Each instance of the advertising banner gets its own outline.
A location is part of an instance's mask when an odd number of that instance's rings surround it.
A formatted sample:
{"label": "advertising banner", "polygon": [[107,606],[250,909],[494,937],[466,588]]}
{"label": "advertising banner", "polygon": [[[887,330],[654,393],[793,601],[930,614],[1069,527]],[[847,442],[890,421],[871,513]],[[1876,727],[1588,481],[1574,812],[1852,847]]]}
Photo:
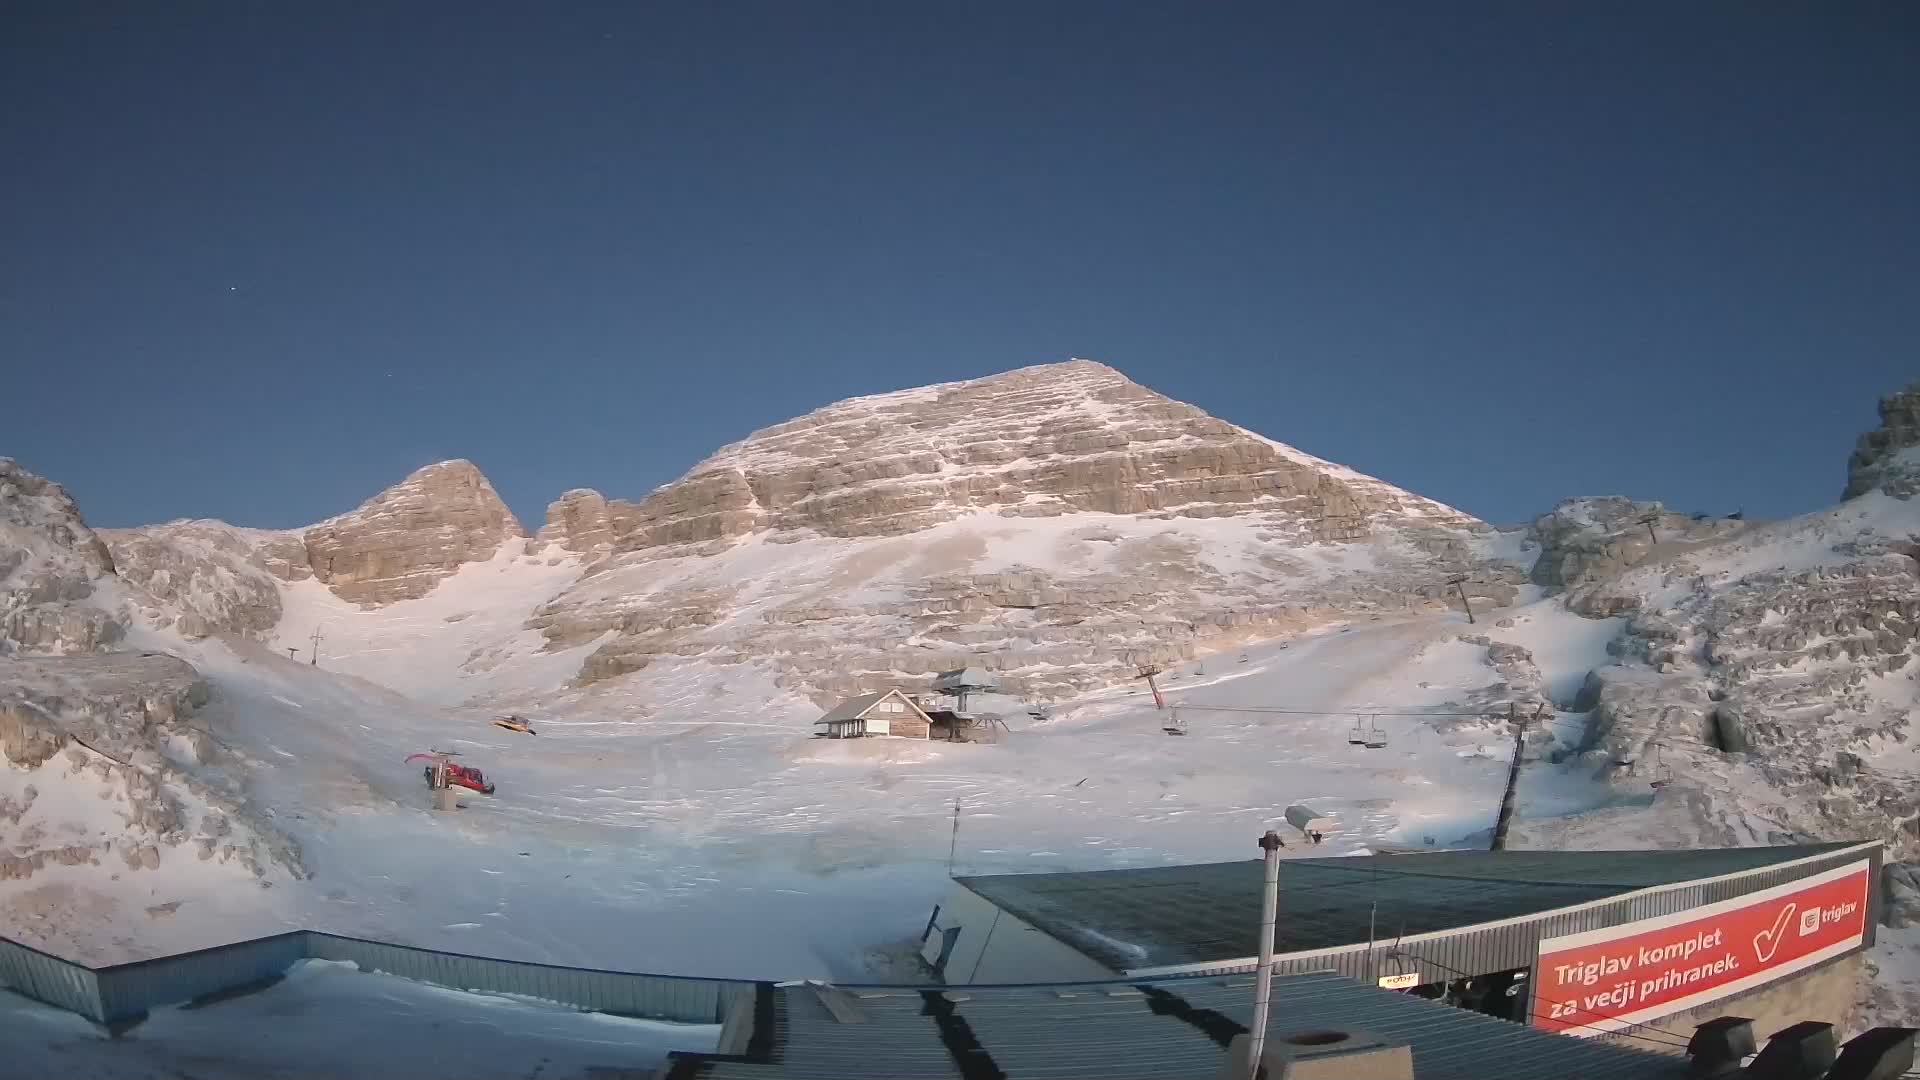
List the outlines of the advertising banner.
{"label": "advertising banner", "polygon": [[1771,982],[1864,944],[1872,863],[1861,861],[1735,899],[1628,924],[1542,940],[1536,970],[1532,1024],[1539,1028],[1585,1037],[1630,1027]]}

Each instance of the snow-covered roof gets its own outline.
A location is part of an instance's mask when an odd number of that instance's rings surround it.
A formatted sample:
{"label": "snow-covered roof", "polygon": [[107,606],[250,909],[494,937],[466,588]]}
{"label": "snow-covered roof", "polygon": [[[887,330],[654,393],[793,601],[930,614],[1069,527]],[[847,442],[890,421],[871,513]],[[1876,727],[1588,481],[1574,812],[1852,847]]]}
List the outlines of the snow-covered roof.
{"label": "snow-covered roof", "polygon": [[947,691],[964,689],[971,690],[993,689],[998,687],[998,682],[991,673],[980,667],[970,666],[965,668],[943,672],[938,675],[933,684],[934,690]]}
{"label": "snow-covered roof", "polygon": [[[1307,953],[1365,943],[1372,925],[1406,935],[1433,933],[1549,912],[1648,888],[1715,877],[1851,851],[1857,845],[1836,843],[1748,848],[1609,851],[1462,851],[1324,858],[1282,858],[1279,887],[1288,916],[1278,927],[1275,947],[1280,954]],[[958,882],[996,905],[1117,972],[1236,960],[1257,954],[1263,886],[1262,862],[1246,861],[1086,872],[962,877]],[[1115,949],[1115,940],[1133,943],[1131,949]],[[1807,874],[1827,867],[1810,861]]]}
{"label": "snow-covered roof", "polygon": [[917,711],[918,707],[907,696],[897,689],[863,695],[844,700],[815,721],[816,725],[850,721],[862,718],[875,705],[887,698],[897,696]]}

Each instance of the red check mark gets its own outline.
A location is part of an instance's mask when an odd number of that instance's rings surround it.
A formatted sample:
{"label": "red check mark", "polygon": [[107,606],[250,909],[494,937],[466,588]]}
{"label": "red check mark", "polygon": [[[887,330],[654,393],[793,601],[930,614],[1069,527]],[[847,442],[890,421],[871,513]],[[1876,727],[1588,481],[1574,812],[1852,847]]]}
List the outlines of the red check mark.
{"label": "red check mark", "polygon": [[1762,963],[1770,962],[1780,945],[1782,932],[1797,907],[1797,903],[1790,903],[1779,913],[1772,929],[1759,931],[1754,938],[1754,945],[1757,958]]}

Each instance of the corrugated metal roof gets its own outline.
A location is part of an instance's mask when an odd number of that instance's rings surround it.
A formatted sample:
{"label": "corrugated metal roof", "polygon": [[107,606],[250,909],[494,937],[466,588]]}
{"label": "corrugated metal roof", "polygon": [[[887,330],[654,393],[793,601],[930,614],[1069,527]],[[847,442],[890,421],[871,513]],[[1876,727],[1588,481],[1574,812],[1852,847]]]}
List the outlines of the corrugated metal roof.
{"label": "corrugated metal roof", "polygon": [[858,696],[844,700],[817,720],[814,724],[822,724],[854,720],[893,691],[883,692]]}
{"label": "corrugated metal roof", "polygon": [[[901,1080],[964,1080],[956,1056],[974,1066],[974,1076],[1004,1075],[1013,1078],[1213,1077],[1224,1061],[1226,1044],[1251,1021],[1253,980],[1249,976],[1020,987],[851,989],[860,1021],[839,1021],[807,986],[778,989],[766,1061],[688,1059],[667,1073],[675,1078],[830,1080],[885,1077]],[[1310,1030],[1361,1031],[1412,1047],[1416,1080],[1477,1080],[1488,1076],[1560,1078],[1566,1080],[1676,1080],[1687,1075],[1687,1059],[1660,1052],[1555,1035],[1411,996],[1381,990],[1329,973],[1274,979],[1269,1039]]]}
{"label": "corrugated metal roof", "polygon": [[[1385,944],[1396,937],[1464,927],[1563,908],[1650,887],[1719,876],[1844,849],[1847,843],[1705,850],[1438,852],[1427,854],[1282,860],[1277,951],[1284,954],[1366,943],[1370,935]],[[1118,971],[1245,957],[1257,953],[1263,865],[1253,861],[1092,872],[972,877],[956,879],[997,906]]]}

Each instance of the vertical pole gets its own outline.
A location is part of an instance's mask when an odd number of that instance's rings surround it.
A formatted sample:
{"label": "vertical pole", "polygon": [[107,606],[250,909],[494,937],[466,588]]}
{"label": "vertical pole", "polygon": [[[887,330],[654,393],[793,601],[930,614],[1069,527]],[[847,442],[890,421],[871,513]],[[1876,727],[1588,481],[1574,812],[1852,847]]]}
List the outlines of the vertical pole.
{"label": "vertical pole", "polygon": [[1279,849],[1283,843],[1276,831],[1268,830],[1258,843],[1264,854],[1265,885],[1264,889],[1255,1000],[1249,1040],[1248,1080],[1257,1080],[1261,1075],[1261,1063],[1269,1015],[1271,980],[1274,956],[1277,915]]}
{"label": "vertical pole", "polygon": [[[1517,784],[1524,752],[1524,734],[1527,724],[1518,719],[1515,708],[1510,702],[1510,724],[1513,728],[1514,746],[1511,764],[1490,847],[1494,851],[1504,850],[1516,796]],[[1545,706],[1544,701],[1536,711],[1535,718],[1539,717]]]}
{"label": "vertical pole", "polygon": [[1465,575],[1455,577],[1449,580],[1448,584],[1452,585],[1460,596],[1470,624],[1475,624],[1476,620],[1471,607],[1470,599],[1464,588],[1464,584],[1467,579]]}
{"label": "vertical pole", "polygon": [[317,667],[318,650],[322,635],[321,628],[317,625],[311,638],[313,647],[309,665]]}
{"label": "vertical pole", "polygon": [[1166,708],[1164,699],[1161,692],[1157,686],[1155,679],[1157,673],[1149,672],[1145,677],[1153,696],[1157,710]]}
{"label": "vertical pole", "polygon": [[952,876],[957,848],[957,835],[960,822],[961,805],[960,800],[956,799],[954,807],[949,857],[947,865],[947,871],[950,877]]}

